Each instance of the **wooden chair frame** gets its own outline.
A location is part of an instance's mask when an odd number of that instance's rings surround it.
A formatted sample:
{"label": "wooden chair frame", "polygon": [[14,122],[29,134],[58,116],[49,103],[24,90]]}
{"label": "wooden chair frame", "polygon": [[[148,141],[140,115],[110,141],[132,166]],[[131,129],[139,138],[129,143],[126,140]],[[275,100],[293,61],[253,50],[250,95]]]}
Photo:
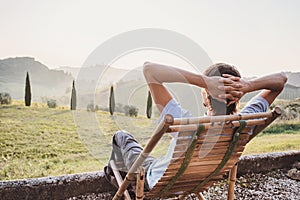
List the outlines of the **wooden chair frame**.
{"label": "wooden chair frame", "polygon": [[[166,115],[164,119],[159,123],[154,132],[154,133],[133,165],[128,172],[124,180],[122,180],[118,170],[113,170],[119,185],[118,191],[116,193],[113,200],[121,199],[123,195],[126,200],[131,198],[126,190],[130,183],[135,184],[136,186],[136,199],[142,199],[146,196],[152,198],[174,196],[176,193],[177,188],[174,186],[178,183],[175,181],[181,181],[183,185],[186,183],[178,178],[188,170],[193,168],[192,157],[193,151],[197,148],[197,144],[200,140],[200,136],[205,138],[208,135],[202,134],[203,130],[207,130],[217,124],[226,124],[227,128],[235,129],[232,134],[232,138],[230,142],[231,147],[227,147],[228,149],[218,165],[211,174],[206,177],[192,190],[186,191],[179,186],[179,192],[177,196],[182,199],[191,192],[197,195],[199,199],[204,199],[201,191],[205,190],[214,182],[220,180],[220,173],[225,173],[229,171],[228,182],[229,182],[228,199],[233,200],[234,198],[234,189],[237,171],[237,162],[242,152],[232,156],[236,144],[240,143],[243,147],[238,151],[243,151],[245,145],[260,132],[277,118],[281,113],[281,109],[277,107],[271,112],[249,114],[228,115],[218,116],[211,116],[188,118],[181,118],[175,119],[170,115]],[[175,169],[173,169],[176,173],[170,177],[171,181],[161,189],[159,184],[164,185],[166,182],[159,182],[151,191],[144,194],[144,189],[145,173],[142,168],[141,165],[154,148],[164,133],[173,132],[185,132],[194,132],[193,138],[195,138],[190,146],[186,151],[183,157],[179,158],[183,160],[181,165],[176,169],[177,165],[174,164]],[[240,139],[238,134],[247,128],[252,130],[252,134],[246,134]],[[164,174],[169,174],[168,170],[171,170],[171,163]],[[169,178],[164,175],[161,180]],[[168,195],[168,190],[175,190],[169,194]],[[114,168],[114,164],[112,162],[112,168]],[[185,160],[189,160],[188,161],[186,165]],[[214,161],[208,160],[208,163]],[[256,126],[253,130],[252,126]],[[170,188],[175,187],[175,189]]]}

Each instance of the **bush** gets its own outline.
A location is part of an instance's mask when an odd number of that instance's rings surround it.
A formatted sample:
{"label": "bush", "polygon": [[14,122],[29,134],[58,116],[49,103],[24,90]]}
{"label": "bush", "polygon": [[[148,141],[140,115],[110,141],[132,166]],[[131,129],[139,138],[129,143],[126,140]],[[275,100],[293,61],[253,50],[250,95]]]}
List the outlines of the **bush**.
{"label": "bush", "polygon": [[12,100],[10,94],[8,93],[0,93],[0,104],[11,104]]}
{"label": "bush", "polygon": [[48,109],[49,108],[56,108],[57,106],[56,100],[52,99],[51,99],[47,100]]}
{"label": "bush", "polygon": [[131,106],[129,110],[129,114],[132,118],[132,116],[137,117],[138,113],[138,108],[137,108],[133,106]]}
{"label": "bush", "polygon": [[87,111],[89,112],[90,111],[94,112],[95,111],[95,107],[93,102],[92,102],[88,104],[87,107]]}
{"label": "bush", "polygon": [[291,103],[284,107],[283,112],[281,116],[280,115],[280,119],[285,120],[292,120],[298,118],[299,118],[300,114],[300,105],[295,103]]}
{"label": "bush", "polygon": [[287,133],[298,132],[296,131],[300,130],[300,124],[286,123],[282,124],[274,124],[266,128],[263,132],[263,133],[270,134],[278,134]]}
{"label": "bush", "polygon": [[127,105],[125,105],[124,108],[124,112],[126,116],[134,117],[132,116],[137,117],[138,113],[138,108],[132,105],[131,106]]}

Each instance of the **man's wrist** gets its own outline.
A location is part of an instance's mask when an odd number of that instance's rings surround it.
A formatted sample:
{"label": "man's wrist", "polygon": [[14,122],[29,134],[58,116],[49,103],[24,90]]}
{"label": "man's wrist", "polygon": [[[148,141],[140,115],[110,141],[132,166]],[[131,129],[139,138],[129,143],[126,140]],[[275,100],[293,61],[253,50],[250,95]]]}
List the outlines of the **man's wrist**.
{"label": "man's wrist", "polygon": [[204,75],[199,74],[197,80],[198,80],[196,86],[206,89],[208,89],[208,80],[210,78]]}
{"label": "man's wrist", "polygon": [[244,86],[242,88],[242,92],[245,94],[253,91],[254,89],[254,81],[252,80],[246,80]]}

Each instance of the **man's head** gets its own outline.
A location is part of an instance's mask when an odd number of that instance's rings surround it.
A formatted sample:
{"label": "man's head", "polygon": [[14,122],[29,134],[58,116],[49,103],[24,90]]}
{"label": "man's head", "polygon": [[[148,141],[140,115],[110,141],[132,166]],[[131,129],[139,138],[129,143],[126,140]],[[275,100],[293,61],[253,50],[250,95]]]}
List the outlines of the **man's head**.
{"label": "man's head", "polygon": [[[212,115],[225,115],[235,114],[237,110],[238,101],[229,105],[228,104],[230,100],[226,98],[227,104],[224,103],[213,98],[212,97],[209,93],[209,91],[205,90],[207,91],[203,91],[203,95],[202,93],[204,104],[207,108],[209,113],[207,114]],[[204,75],[211,77],[214,76],[222,76],[223,74],[227,74],[238,77],[242,77],[241,76],[238,70],[233,66],[228,64],[222,63],[217,63],[210,66],[204,71]]]}

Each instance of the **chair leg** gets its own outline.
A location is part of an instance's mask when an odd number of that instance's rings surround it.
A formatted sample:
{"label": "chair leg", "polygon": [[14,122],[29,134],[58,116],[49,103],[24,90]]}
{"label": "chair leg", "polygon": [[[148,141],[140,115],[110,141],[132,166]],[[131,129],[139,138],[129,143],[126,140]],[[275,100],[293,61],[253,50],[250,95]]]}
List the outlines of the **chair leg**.
{"label": "chair leg", "polygon": [[200,192],[195,194],[197,195],[197,196],[199,200],[205,200],[205,199],[202,193]]}
{"label": "chair leg", "polygon": [[[111,159],[110,164],[111,166],[114,174],[116,178],[117,182],[119,186],[121,185],[123,181],[122,177],[117,168],[114,161],[112,160]],[[131,198],[127,190],[125,190],[124,194],[125,200],[131,200]]]}
{"label": "chair leg", "polygon": [[[205,200],[205,199],[203,195],[200,191],[199,193],[194,193],[197,197],[199,200]],[[179,200],[183,200],[187,195],[181,195],[177,198],[179,198]]]}
{"label": "chair leg", "polygon": [[229,179],[228,197],[228,200],[234,200],[234,189],[236,180],[237,170],[237,162],[230,171],[228,179]]}
{"label": "chair leg", "polygon": [[139,167],[139,173],[137,175],[136,191],[136,200],[143,200],[144,196],[144,189],[145,175],[144,171],[142,167]]}

